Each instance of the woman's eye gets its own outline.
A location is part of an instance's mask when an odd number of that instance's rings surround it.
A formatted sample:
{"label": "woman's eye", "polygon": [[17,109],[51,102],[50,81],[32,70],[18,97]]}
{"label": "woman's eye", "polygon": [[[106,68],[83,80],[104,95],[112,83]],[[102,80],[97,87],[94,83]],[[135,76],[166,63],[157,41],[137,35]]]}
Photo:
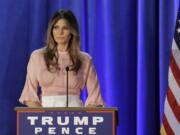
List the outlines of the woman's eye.
{"label": "woman's eye", "polygon": [[59,27],[58,26],[54,26],[53,29],[58,29]]}
{"label": "woman's eye", "polygon": [[66,26],[62,28],[65,29],[65,30],[69,28]]}

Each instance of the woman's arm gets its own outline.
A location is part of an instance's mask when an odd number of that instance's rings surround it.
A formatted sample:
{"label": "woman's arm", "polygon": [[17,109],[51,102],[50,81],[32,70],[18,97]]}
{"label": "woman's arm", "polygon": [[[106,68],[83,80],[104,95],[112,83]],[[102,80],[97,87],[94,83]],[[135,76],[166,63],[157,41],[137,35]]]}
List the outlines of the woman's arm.
{"label": "woman's arm", "polygon": [[19,100],[21,103],[27,105],[29,107],[40,107],[40,101],[37,93],[38,81],[37,76],[37,72],[36,70],[38,63],[39,65],[38,61],[38,57],[36,56],[38,56],[34,51],[31,55],[27,68],[27,72],[25,84]]}
{"label": "woman's arm", "polygon": [[88,97],[85,104],[86,107],[103,107],[105,104],[101,95],[100,86],[97,74],[93,63],[92,64],[92,59],[90,58],[88,62],[88,67],[87,74],[86,85],[88,93]]}

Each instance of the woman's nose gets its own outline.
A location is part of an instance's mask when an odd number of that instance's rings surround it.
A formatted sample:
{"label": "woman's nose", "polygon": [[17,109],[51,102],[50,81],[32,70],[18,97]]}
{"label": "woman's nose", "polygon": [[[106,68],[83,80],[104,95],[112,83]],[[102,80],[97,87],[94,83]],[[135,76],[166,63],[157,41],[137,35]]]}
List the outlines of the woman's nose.
{"label": "woman's nose", "polygon": [[61,28],[59,31],[60,36],[61,35],[63,35],[63,30]]}

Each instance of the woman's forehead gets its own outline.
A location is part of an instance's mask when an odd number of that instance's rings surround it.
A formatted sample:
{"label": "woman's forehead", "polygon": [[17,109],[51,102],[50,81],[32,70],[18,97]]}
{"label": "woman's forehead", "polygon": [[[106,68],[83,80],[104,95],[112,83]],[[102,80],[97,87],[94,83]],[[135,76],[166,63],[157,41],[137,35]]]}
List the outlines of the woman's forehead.
{"label": "woman's forehead", "polygon": [[58,20],[57,21],[55,24],[56,25],[69,25],[69,22],[65,19],[62,18]]}

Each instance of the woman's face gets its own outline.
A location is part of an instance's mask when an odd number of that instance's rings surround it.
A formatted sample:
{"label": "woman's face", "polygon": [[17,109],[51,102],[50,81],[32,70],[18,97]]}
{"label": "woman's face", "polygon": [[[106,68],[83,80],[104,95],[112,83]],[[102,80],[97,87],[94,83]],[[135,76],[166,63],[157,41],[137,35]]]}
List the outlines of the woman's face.
{"label": "woman's face", "polygon": [[69,41],[71,36],[70,31],[70,27],[68,23],[65,19],[59,19],[55,24],[53,27],[52,31],[53,35],[53,37],[55,41],[58,45],[67,45]]}

